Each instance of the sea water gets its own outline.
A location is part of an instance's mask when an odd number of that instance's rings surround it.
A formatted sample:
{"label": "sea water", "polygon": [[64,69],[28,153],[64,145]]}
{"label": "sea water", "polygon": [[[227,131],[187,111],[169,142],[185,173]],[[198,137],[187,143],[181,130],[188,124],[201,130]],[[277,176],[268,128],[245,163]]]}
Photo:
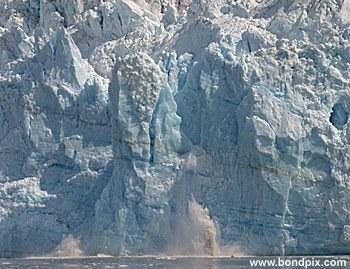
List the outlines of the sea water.
{"label": "sea water", "polygon": [[[284,266],[268,267],[253,267],[250,263],[252,259],[256,259],[257,257],[226,258],[200,257],[117,257],[86,257],[84,258],[42,258],[20,259],[0,259],[0,269],[64,269],[68,268],[95,269],[109,269],[116,268],[139,269],[227,269],[276,268],[286,268],[290,269],[303,267],[290,267]],[[314,257],[323,261],[326,259],[332,259],[336,260],[341,258],[348,261],[346,266],[340,267],[327,267],[330,268],[335,268],[339,269],[344,268],[350,268],[350,262],[349,257]],[[307,267],[310,268],[327,268],[325,267]],[[271,259],[273,257],[264,257],[267,259]],[[298,259],[302,259],[300,256]]]}
{"label": "sea water", "polygon": [[221,269],[250,268],[248,259],[242,258],[206,258],[202,257],[196,258],[157,257],[147,258],[143,257],[125,258],[109,258],[91,257],[89,258],[70,258],[66,259],[62,258],[58,259],[50,258],[13,259],[6,259],[0,260],[0,268],[3,269],[64,269],[68,268],[97,269],[125,268],[132,269],[189,269]]}

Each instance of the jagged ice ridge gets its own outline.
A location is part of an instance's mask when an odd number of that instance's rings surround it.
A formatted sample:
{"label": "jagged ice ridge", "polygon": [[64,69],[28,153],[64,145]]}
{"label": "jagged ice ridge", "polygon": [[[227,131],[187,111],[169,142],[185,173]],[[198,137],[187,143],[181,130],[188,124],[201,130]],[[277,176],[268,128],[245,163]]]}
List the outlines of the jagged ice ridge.
{"label": "jagged ice ridge", "polygon": [[54,250],[66,236],[78,237],[85,254],[139,254],[172,253],[190,212],[188,206],[193,196],[207,211],[220,229],[217,235],[221,245],[233,245],[250,254],[350,254],[350,148],[349,144],[350,82],[350,53],[349,0],[222,0],[218,1],[200,0],[96,0],[92,1],[74,0],[0,0],[0,257],[48,254]]}

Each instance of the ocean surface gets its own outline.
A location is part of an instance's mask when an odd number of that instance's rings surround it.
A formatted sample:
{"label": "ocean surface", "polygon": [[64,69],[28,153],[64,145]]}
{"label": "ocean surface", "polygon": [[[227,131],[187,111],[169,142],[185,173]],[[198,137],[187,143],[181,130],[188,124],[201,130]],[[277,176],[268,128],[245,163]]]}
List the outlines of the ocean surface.
{"label": "ocean surface", "polygon": [[[131,257],[125,258],[103,257],[90,257],[88,258],[41,258],[19,259],[0,259],[0,269],[6,268],[7,269],[35,269],[61,269],[65,268],[100,269],[124,268],[133,269],[215,269],[231,269],[266,268],[304,268],[306,267],[275,266],[273,267],[269,266],[259,267],[250,265],[251,258],[195,258],[161,257],[157,258],[153,257]],[[350,262],[349,257],[328,257],[319,259],[323,261],[326,259],[342,259],[348,261],[346,266],[325,267],[313,266],[307,268],[350,268]],[[267,257],[265,258],[269,259],[272,257]]]}

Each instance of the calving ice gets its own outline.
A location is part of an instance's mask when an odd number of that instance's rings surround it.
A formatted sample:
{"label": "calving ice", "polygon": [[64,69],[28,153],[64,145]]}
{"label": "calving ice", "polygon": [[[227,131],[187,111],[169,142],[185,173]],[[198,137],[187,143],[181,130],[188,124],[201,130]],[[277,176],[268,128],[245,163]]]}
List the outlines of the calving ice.
{"label": "calving ice", "polygon": [[0,0],[0,207],[0,257],[45,255],[66,246],[67,238],[76,238],[84,255],[121,255],[168,254],[214,255],[241,253],[263,255],[350,254],[349,119],[350,51],[349,0],[224,1],[122,0],[90,1]]}

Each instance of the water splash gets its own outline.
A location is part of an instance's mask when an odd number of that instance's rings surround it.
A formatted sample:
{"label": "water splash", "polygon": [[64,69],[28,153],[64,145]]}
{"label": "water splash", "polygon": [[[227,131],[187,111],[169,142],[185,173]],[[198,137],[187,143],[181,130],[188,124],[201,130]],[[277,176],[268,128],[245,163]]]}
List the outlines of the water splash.
{"label": "water splash", "polygon": [[78,257],[83,256],[83,252],[80,247],[80,241],[72,235],[67,235],[61,242],[49,256],[58,257]]}
{"label": "water splash", "polygon": [[243,257],[247,255],[241,250],[239,246],[230,244],[231,245],[226,245],[220,244],[220,229],[219,224],[215,222],[215,220],[210,217],[209,209],[198,203],[193,196],[188,202],[187,209],[187,213],[179,214],[178,219],[178,226],[174,236],[173,244],[169,249],[168,254],[173,255],[196,256],[216,256]]}
{"label": "water splash", "polygon": [[209,210],[201,206],[193,197],[191,198],[177,214],[175,230],[174,230],[166,252],[167,255],[196,256],[213,256],[218,255],[217,232],[217,228],[213,219],[209,218]]}
{"label": "water splash", "polygon": [[192,243],[195,254],[215,256],[215,255],[219,255],[219,247],[217,243],[217,227],[215,224],[214,220],[210,218],[208,209],[203,207],[193,198],[189,201],[189,226],[191,230],[192,238]]}

